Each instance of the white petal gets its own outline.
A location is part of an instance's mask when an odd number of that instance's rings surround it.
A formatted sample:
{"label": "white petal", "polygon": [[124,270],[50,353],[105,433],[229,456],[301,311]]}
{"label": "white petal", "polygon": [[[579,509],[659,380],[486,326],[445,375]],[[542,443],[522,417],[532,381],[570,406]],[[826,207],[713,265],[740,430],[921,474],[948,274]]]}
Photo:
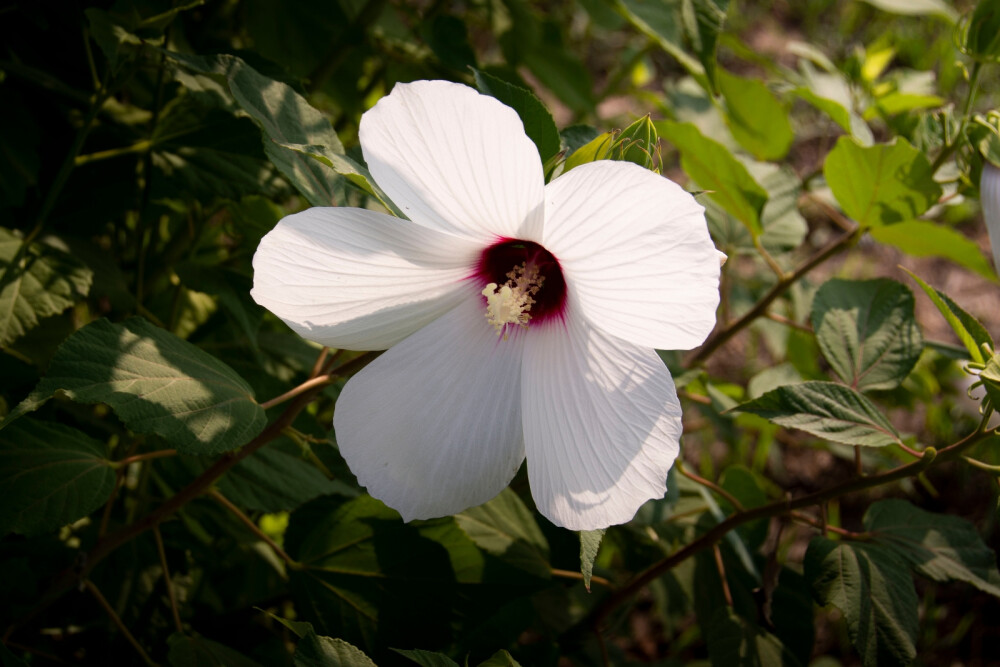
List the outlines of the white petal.
{"label": "white petal", "polygon": [[360,482],[374,496],[401,513],[405,521],[450,515],[489,500],[505,488],[524,459],[520,402],[521,356],[525,335],[517,332],[504,342],[486,321],[481,298],[469,290],[463,304],[387,351],[346,384],[335,407],[334,426],[340,451]]}
{"label": "white petal", "polygon": [[256,302],[270,310],[303,337],[331,347],[361,350],[386,349],[453,308],[468,289],[466,282],[478,260],[479,249],[467,241],[372,211],[348,208],[313,208],[285,218],[262,239],[254,258],[254,286],[251,293]]}
{"label": "white petal", "polygon": [[421,81],[398,85],[362,117],[359,134],[364,156],[373,177],[398,207],[414,222],[490,244],[500,236],[535,241],[541,229],[544,179],[538,150],[526,135],[520,118],[511,108],[464,85],[443,81]]}
{"label": "white petal", "polygon": [[980,194],[984,220],[987,228],[993,254],[995,270],[1000,274],[1000,169],[990,163],[986,162],[983,167],[980,186]]}
{"label": "white petal", "polygon": [[593,530],[629,521],[646,500],[664,496],[667,474],[678,453],[682,430],[680,406],[671,376],[655,352],[608,336],[571,313],[563,323],[546,324],[530,332],[526,339],[522,386],[524,431],[530,486],[538,509],[556,524],[574,530]]}
{"label": "white petal", "polygon": [[542,244],[560,261],[571,297],[576,300],[584,317],[608,333],[640,345],[663,349],[689,349],[702,343],[714,326],[719,296],[720,257],[709,235],[702,206],[675,183],[629,162],[598,161],[577,167],[546,186],[546,218]]}

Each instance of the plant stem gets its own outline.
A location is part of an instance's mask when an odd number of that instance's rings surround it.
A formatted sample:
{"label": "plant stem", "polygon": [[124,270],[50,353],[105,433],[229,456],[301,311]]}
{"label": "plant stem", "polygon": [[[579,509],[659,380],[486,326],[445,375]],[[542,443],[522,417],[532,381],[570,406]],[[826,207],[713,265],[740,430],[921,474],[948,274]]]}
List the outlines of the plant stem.
{"label": "plant stem", "polygon": [[[554,577],[577,580],[583,581],[583,575],[579,572],[554,568],[550,568],[550,574]],[[605,587],[611,589],[615,588],[613,585],[608,579],[595,575],[591,575],[591,582]]]}
{"label": "plant stem", "polygon": [[741,512],[745,511],[744,507],[733,495],[717,484],[713,482],[687,470],[679,459],[675,464],[677,471],[684,476],[710,489],[722,497],[731,504],[736,511]]}
{"label": "plant stem", "polygon": [[755,320],[766,313],[768,307],[794,283],[818,266],[850,245],[860,237],[861,229],[856,223],[851,229],[835,239],[814,254],[794,270],[777,281],[753,307],[736,320],[732,321],[711,335],[708,339],[685,363],[686,368],[702,362],[737,333],[749,325]]}
{"label": "plant stem", "polygon": [[308,380],[279,396],[264,402],[260,404],[260,407],[267,410],[312,389],[324,387],[336,381],[337,377],[334,373],[315,377]]}
{"label": "plant stem", "polygon": [[173,449],[165,449],[132,456],[120,460],[112,463],[116,467],[124,467],[130,464],[138,462],[177,455],[177,450]]}
{"label": "plant stem", "polygon": [[721,552],[717,543],[713,545],[714,559],[719,574],[724,596],[727,606],[732,608],[734,604],[727,578]]}
{"label": "plant stem", "polygon": [[124,624],[118,615],[99,590],[89,579],[84,579],[83,585],[95,598],[99,604],[109,616],[112,621],[138,653],[145,664],[151,667],[156,667],[157,663],[154,662]]}
{"label": "plant stem", "polygon": [[161,563],[165,583],[171,608],[173,618],[177,632],[183,632],[183,626],[180,617],[175,592],[173,588],[161,533],[158,525],[152,529]]}
{"label": "plant stem", "polygon": [[266,543],[289,567],[296,568],[300,565],[293,559],[272,539],[267,535],[248,517],[237,507],[227,499],[216,489],[211,489],[205,494],[219,503],[232,513],[236,518],[262,541]]}

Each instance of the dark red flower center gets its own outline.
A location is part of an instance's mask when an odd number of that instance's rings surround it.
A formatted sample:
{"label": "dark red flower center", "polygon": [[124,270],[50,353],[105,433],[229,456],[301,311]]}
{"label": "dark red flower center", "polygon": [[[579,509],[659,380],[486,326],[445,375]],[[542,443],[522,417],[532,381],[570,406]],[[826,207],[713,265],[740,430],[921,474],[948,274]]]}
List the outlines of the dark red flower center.
{"label": "dark red flower center", "polygon": [[562,317],[566,299],[566,285],[559,262],[551,253],[538,243],[512,239],[503,239],[483,250],[480,258],[476,276],[481,286],[486,287],[490,282],[500,286],[511,283],[511,274],[525,271],[531,274],[536,274],[541,279],[537,291],[531,294],[533,301],[529,311],[531,323],[542,323],[548,320]]}

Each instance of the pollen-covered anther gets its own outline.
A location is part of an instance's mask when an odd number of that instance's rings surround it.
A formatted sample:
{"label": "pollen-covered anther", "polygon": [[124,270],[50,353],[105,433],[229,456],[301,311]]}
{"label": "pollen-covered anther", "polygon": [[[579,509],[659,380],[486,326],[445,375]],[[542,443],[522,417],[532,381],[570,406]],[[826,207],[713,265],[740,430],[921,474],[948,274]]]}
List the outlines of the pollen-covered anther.
{"label": "pollen-covered anther", "polygon": [[517,325],[526,329],[531,318],[529,311],[535,302],[533,297],[540,289],[544,279],[535,266],[522,263],[507,274],[508,281],[501,286],[491,282],[480,292],[486,299],[486,317],[488,322],[494,326],[498,335],[502,335],[504,340],[508,339],[510,325]]}

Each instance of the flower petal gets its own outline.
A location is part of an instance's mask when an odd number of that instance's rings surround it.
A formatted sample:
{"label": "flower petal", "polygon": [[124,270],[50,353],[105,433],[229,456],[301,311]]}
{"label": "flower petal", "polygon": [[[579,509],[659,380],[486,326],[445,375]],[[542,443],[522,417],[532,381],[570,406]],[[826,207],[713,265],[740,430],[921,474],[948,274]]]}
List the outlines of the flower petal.
{"label": "flower petal", "polygon": [[489,500],[505,488],[524,460],[520,400],[521,355],[525,336],[518,332],[504,342],[486,322],[481,298],[469,290],[462,304],[384,353],[346,384],[335,407],[334,426],[340,451],[360,482],[373,495],[401,513],[405,521],[450,515]]}
{"label": "flower petal", "polygon": [[422,225],[488,243],[500,236],[534,241],[541,230],[544,178],[538,150],[526,135],[520,118],[511,108],[464,85],[443,81],[419,81],[408,84],[399,84],[362,117],[359,133],[365,160],[377,183],[410,219]]}
{"label": "flower petal", "polygon": [[641,345],[663,349],[689,349],[702,343],[714,326],[719,296],[720,257],[709,235],[702,206],[675,183],[629,162],[596,161],[576,168],[546,185],[546,218],[542,244],[560,261],[571,297],[576,300],[583,316],[607,333]]}
{"label": "flower petal", "polygon": [[574,530],[593,530],[629,521],[646,500],[664,496],[667,474],[679,452],[679,438],[682,432],[680,405],[671,376],[655,352],[606,335],[572,313],[564,321],[538,327],[526,337],[522,385],[524,434],[532,494],[539,510],[555,524]]}
{"label": "flower petal", "polygon": [[478,247],[464,240],[372,211],[348,208],[313,208],[285,218],[263,238],[254,257],[254,286],[250,293],[255,301],[278,316],[303,337],[332,347],[360,350],[386,349],[454,307],[468,290],[464,282],[478,258]]}
{"label": "flower petal", "polygon": [[994,262],[994,267],[997,273],[1000,273],[1000,169],[988,162],[984,162],[981,175],[980,190],[981,206],[991,245]]}

